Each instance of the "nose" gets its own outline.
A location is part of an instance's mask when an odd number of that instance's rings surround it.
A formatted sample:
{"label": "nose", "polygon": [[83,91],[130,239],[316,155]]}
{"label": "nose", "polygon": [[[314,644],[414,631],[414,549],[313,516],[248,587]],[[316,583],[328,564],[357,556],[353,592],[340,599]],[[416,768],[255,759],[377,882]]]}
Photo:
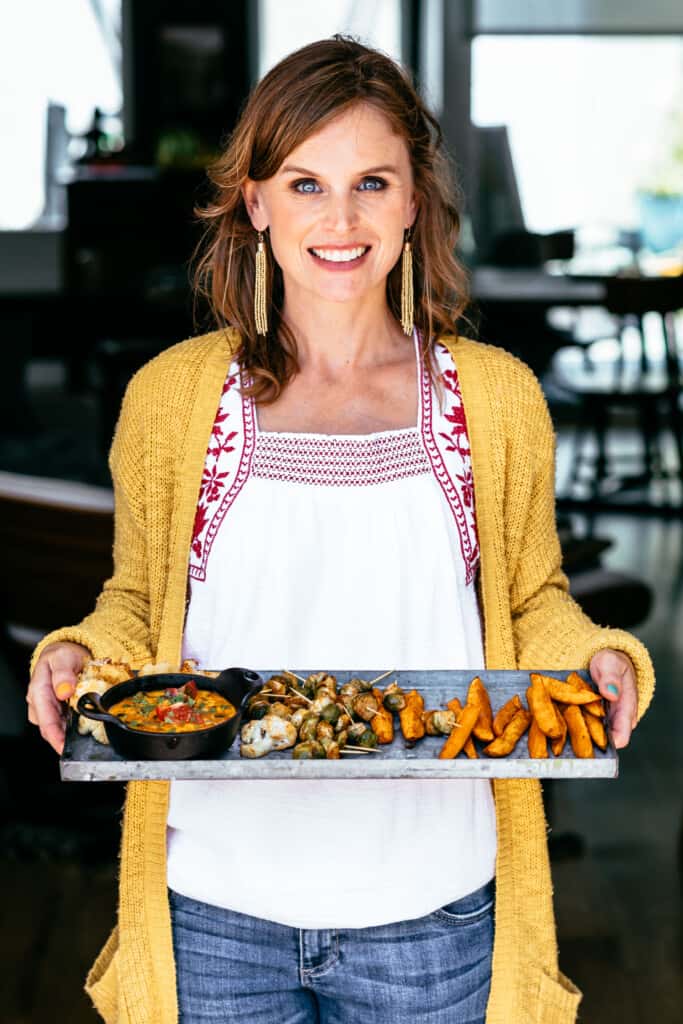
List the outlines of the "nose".
{"label": "nose", "polygon": [[331,195],[326,206],[326,221],[329,228],[340,234],[346,233],[356,225],[357,213],[353,194],[340,193]]}

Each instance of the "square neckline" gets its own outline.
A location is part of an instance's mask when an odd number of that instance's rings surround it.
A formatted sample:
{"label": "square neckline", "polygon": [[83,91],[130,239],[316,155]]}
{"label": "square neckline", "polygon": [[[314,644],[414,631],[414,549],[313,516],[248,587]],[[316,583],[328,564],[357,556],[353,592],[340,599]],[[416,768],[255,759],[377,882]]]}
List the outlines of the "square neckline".
{"label": "square neckline", "polygon": [[254,426],[255,443],[261,438],[286,439],[305,439],[325,441],[356,442],[370,441],[374,439],[404,436],[414,434],[420,434],[423,420],[423,390],[422,385],[423,363],[420,345],[421,338],[418,329],[414,326],[412,337],[414,348],[415,369],[417,392],[417,420],[413,425],[399,428],[393,428],[367,433],[329,433],[305,431],[263,431],[259,424],[257,406],[253,398],[249,398]]}

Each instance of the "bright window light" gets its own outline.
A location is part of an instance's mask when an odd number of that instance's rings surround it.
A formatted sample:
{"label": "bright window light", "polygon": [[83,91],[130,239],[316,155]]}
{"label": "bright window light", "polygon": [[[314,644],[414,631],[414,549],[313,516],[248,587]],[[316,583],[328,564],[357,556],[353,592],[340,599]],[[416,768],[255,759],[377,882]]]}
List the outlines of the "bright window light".
{"label": "bright window light", "polygon": [[259,0],[259,77],[264,74],[281,59],[291,52],[311,42],[328,37],[338,32],[355,36],[362,42],[380,49],[398,60],[401,55],[401,0],[375,0],[371,3],[357,0],[299,0],[290,3],[279,0]]}
{"label": "bright window light", "polygon": [[[0,162],[0,228],[17,230],[31,226],[40,220],[45,202],[47,110],[50,101],[66,108],[66,127],[74,134],[88,130],[96,105],[106,114],[119,114],[122,102],[120,79],[113,54],[108,49],[89,0],[22,0],[0,7],[0,136],[4,158]],[[120,0],[100,0],[98,6],[103,17],[115,24],[120,12]]]}
{"label": "bright window light", "polygon": [[602,37],[482,37],[474,40],[472,66],[472,120],[479,125],[506,125],[527,229],[541,233],[578,225],[607,230],[638,227],[639,218],[636,196],[637,188],[656,177],[658,163],[665,159],[674,113],[683,111],[683,43],[679,38],[649,37],[612,38]]}

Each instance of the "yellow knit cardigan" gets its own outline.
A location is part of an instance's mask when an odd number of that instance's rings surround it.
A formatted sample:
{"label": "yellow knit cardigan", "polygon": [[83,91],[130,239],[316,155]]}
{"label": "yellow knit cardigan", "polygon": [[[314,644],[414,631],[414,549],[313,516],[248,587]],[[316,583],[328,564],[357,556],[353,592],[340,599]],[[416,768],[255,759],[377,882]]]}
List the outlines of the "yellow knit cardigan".
{"label": "yellow knit cardigan", "polygon": [[[594,626],[568,595],[555,526],[553,433],[544,398],[530,370],[504,351],[462,338],[442,338],[456,361],[470,435],[481,557],[480,588],[488,669],[587,667],[593,654],[605,646],[626,651],[636,667],[640,715],[646,709],[654,688],[653,668],[645,648],[628,633]],[[116,498],[114,576],[105,583],[94,612],[78,625],[45,636],[34,656],[55,639],[83,643],[95,657],[122,656],[138,664],[155,659],[178,663],[184,626],[190,541],[207,444],[236,337],[227,330],[194,338],[170,348],[139,371],[127,390],[110,458]],[[559,972],[541,788],[536,780],[502,780],[494,783],[498,841],[495,940],[487,1024],[569,1024],[574,1021],[581,993]],[[85,988],[107,1024],[176,1024],[178,1016],[170,918],[166,885],[166,823],[169,783],[156,781],[129,783],[123,823],[118,924],[89,974]]]}

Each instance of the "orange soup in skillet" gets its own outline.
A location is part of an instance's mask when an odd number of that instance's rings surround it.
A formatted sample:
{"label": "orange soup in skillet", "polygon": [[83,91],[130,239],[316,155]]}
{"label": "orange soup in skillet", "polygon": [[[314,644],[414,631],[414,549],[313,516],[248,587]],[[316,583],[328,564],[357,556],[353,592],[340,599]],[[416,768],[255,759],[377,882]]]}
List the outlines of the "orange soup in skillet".
{"label": "orange soup in skillet", "polygon": [[218,724],[236,715],[236,709],[226,698],[213,691],[198,688],[193,679],[179,688],[173,687],[162,690],[141,691],[114,704],[108,711],[130,727],[141,731],[182,733],[201,730]]}

